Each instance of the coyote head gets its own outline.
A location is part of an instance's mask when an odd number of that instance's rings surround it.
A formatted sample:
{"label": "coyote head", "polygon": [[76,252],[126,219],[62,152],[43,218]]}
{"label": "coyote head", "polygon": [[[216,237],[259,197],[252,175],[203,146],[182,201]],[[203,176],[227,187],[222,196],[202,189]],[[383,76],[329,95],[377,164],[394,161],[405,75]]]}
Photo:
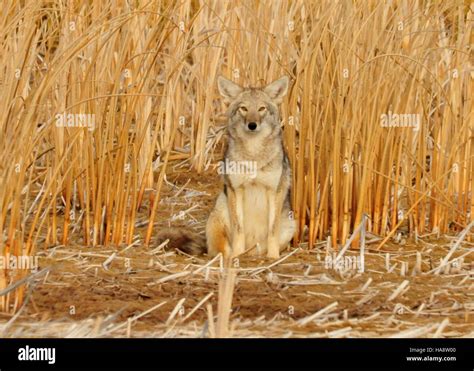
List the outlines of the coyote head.
{"label": "coyote head", "polygon": [[289,78],[285,76],[262,88],[244,88],[223,77],[218,77],[218,88],[220,93],[230,105],[228,109],[229,125],[229,133],[233,138],[250,139],[258,136],[262,138],[281,131],[280,124],[278,106],[282,99],[287,94]]}

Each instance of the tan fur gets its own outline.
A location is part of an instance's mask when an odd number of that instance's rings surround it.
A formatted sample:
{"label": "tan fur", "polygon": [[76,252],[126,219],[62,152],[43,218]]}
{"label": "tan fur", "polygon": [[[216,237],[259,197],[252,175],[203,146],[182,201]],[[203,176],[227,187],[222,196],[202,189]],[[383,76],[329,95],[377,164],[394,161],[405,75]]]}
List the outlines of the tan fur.
{"label": "tan fur", "polygon": [[[220,253],[227,257],[239,256],[247,251],[254,254],[265,254],[271,258],[278,258],[281,250],[287,247],[296,229],[296,223],[292,217],[290,206],[291,168],[283,147],[278,106],[288,89],[288,78],[284,77],[262,88],[243,88],[220,76],[218,83],[219,91],[229,104],[228,113],[228,146],[224,161],[245,166],[237,171],[225,171],[224,176],[224,189],[217,198],[216,203],[208,219],[206,227],[207,253],[212,257]],[[161,232],[157,241],[170,240],[169,246],[193,254],[202,253],[206,244],[204,238],[188,230],[175,229]]]}
{"label": "tan fur", "polygon": [[[265,254],[271,258],[278,258],[281,249],[285,248],[293,236],[296,225],[290,214],[289,194],[291,183],[291,169],[283,148],[278,110],[278,105],[287,91],[288,79],[282,78],[262,89],[245,89],[221,77],[219,81],[219,90],[230,104],[228,111],[229,122],[228,126],[229,142],[225,160],[237,163],[256,163],[256,174],[249,174],[244,172],[224,174],[225,190],[219,196],[208,221],[206,230],[208,253],[212,255],[222,252],[226,255],[237,256],[248,250],[258,254]],[[257,127],[254,131],[250,130],[250,123],[255,123]]]}

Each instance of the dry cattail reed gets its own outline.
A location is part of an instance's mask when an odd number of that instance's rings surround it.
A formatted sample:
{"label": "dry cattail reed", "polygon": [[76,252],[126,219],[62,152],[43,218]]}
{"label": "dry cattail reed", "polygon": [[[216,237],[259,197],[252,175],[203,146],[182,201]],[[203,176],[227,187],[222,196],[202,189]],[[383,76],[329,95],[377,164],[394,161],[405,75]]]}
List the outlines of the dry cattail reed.
{"label": "dry cattail reed", "polygon": [[[78,0],[63,2],[46,0],[31,2],[10,1],[5,5],[0,16],[1,45],[0,102],[0,256],[34,254],[38,247],[74,241],[85,246],[132,243],[137,215],[145,211],[150,219],[144,242],[151,243],[162,184],[169,160],[187,160],[192,171],[202,172],[221,155],[223,104],[215,92],[216,75],[223,74],[244,85],[261,85],[284,74],[291,76],[293,88],[281,107],[285,142],[293,168],[292,202],[299,229],[295,244],[307,238],[310,246],[330,235],[333,247],[344,244],[364,214],[368,214],[367,231],[386,237],[403,228],[423,234],[428,231],[450,232],[462,230],[474,216],[474,138],[472,64],[472,9],[460,0],[429,4],[409,0],[386,3],[358,1],[287,2],[253,1],[160,1],[141,3],[121,0],[88,3]],[[0,310],[11,311],[22,303],[23,287],[0,298]],[[0,269],[0,291],[29,272]]]}

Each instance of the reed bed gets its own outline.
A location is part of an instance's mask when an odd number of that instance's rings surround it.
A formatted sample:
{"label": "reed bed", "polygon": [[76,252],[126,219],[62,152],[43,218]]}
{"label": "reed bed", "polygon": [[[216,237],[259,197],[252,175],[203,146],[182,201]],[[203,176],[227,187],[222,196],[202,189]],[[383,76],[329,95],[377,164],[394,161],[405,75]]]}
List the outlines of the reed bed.
{"label": "reed bed", "polygon": [[[472,268],[473,264],[472,243],[461,242],[451,263],[437,274],[430,269],[440,267],[451,246],[461,240],[457,237],[434,241],[427,237],[419,239],[419,246],[408,245],[401,250],[390,242],[384,250],[375,250],[376,241],[368,240],[365,273],[348,270],[327,269],[325,248],[297,249],[284,253],[279,261],[262,263],[260,259],[243,258],[239,267],[228,270],[220,258],[209,260],[192,257],[173,251],[160,250],[153,253],[148,249],[104,248],[95,252],[85,252],[81,246],[61,246],[41,253],[47,261],[62,264],[62,268],[36,277],[31,283],[33,289],[27,298],[35,305],[24,307],[13,316],[6,316],[0,322],[0,336],[5,337],[194,337],[324,337],[328,338],[369,337],[472,337],[474,325],[472,294]],[[350,249],[346,253],[348,258],[356,257],[358,252]],[[122,261],[132,261],[128,270]]]}
{"label": "reed bed", "polygon": [[[381,249],[376,248],[383,238],[360,230],[362,248],[358,250],[349,249],[350,238],[342,249],[333,249],[329,240],[318,242],[312,249],[304,243],[283,253],[280,259],[269,261],[261,257],[244,256],[237,260],[227,260],[219,256],[209,259],[204,256],[190,256],[177,250],[167,248],[165,243],[154,243],[151,249],[143,245],[140,235],[146,232],[146,223],[138,222],[136,239],[129,245],[113,245],[87,249],[81,244],[55,245],[37,252],[44,267],[36,273],[26,277],[28,287],[23,304],[15,315],[0,313],[0,336],[5,337],[366,337],[470,337],[473,332],[472,274],[474,265],[473,243],[466,240],[468,228],[455,236],[420,235],[417,241],[391,240]],[[204,176],[170,167],[162,189],[162,201],[168,206],[157,211],[163,227],[177,215],[182,216],[179,222],[198,231],[205,229],[206,218],[215,196],[220,190],[214,175]]]}
{"label": "reed bed", "polygon": [[[137,225],[147,225],[139,237],[139,244],[151,245],[159,221],[160,196],[170,162],[178,161],[190,171],[205,175],[221,157],[225,134],[224,105],[216,92],[216,78],[220,73],[243,85],[262,85],[286,73],[292,80],[292,87],[281,108],[285,142],[293,169],[292,202],[299,229],[293,244],[308,242],[309,249],[329,236],[333,249],[344,243],[367,214],[367,232],[382,237],[378,249],[403,230],[418,236],[430,233],[443,234],[461,231],[474,219],[474,145],[472,45],[473,7],[466,1],[427,2],[404,0],[391,2],[363,1],[147,1],[110,0],[97,2],[81,0],[5,1],[0,18],[0,194],[0,256],[35,256],[42,248],[75,243],[84,246],[129,246],[137,241]],[[0,311],[13,313],[22,306],[26,288],[24,283],[0,297]],[[0,292],[31,274],[27,269],[0,269]]]}

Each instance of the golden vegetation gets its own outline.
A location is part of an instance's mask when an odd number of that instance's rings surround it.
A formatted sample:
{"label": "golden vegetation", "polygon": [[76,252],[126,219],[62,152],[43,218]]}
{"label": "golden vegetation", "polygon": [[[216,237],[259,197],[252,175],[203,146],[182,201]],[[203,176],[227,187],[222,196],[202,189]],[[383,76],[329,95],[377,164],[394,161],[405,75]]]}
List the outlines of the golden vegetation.
{"label": "golden vegetation", "polygon": [[[84,246],[132,243],[138,210],[146,210],[150,222],[143,243],[151,242],[160,191],[168,161],[185,160],[193,171],[204,172],[220,157],[224,138],[223,105],[215,89],[216,78],[220,73],[244,85],[262,85],[286,73],[294,82],[282,109],[285,141],[294,170],[293,208],[300,227],[295,243],[307,238],[310,245],[329,235],[334,246],[345,241],[367,213],[369,232],[390,237],[403,226],[413,233],[445,233],[464,228],[474,216],[474,144],[472,46],[473,8],[466,2],[456,0],[441,2],[400,0],[392,2],[366,1],[178,1],[22,1],[6,0],[0,16],[0,231],[0,257],[32,255],[37,247],[80,241]],[[24,286],[0,296],[0,310],[15,311],[22,302]],[[0,291],[29,273],[25,270],[0,269]]]}

